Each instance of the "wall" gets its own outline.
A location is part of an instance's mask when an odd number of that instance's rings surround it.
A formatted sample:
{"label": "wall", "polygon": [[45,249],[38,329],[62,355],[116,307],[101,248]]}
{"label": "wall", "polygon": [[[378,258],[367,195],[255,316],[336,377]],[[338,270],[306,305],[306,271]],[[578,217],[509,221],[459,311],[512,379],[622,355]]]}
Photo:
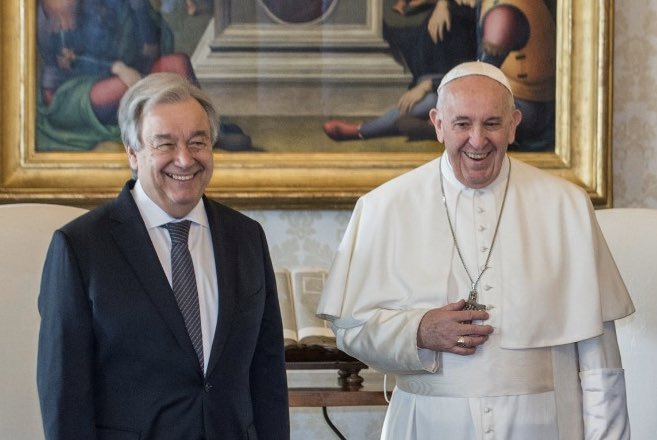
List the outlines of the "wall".
{"label": "wall", "polygon": [[657,3],[645,1],[617,0],[615,7],[614,74],[613,161],[614,194],[616,207],[642,207],[657,208],[657,143],[655,142],[657,129]]}
{"label": "wall", "polygon": [[[657,208],[657,2],[622,0],[615,0],[613,154],[614,207],[642,207]],[[285,267],[318,266],[328,267],[333,253],[348,221],[349,211],[252,211],[248,213],[261,221],[267,233],[274,263]],[[330,409],[335,424],[344,429],[347,438],[363,439],[378,438],[383,413],[381,409],[370,408],[357,411],[338,409]],[[292,411],[293,438],[334,439],[334,435],[324,423],[320,410],[310,409]]]}

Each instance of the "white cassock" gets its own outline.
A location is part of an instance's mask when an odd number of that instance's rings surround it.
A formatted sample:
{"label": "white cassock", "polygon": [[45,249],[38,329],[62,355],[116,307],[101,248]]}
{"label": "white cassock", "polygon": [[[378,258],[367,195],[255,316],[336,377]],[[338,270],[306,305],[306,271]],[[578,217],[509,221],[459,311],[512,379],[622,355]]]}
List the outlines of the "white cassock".
{"label": "white cassock", "polygon": [[[548,439],[630,439],[630,430],[626,407],[625,384],[613,321],[633,313],[634,307],[599,228],[587,193],[578,186],[514,159],[505,160],[499,177],[485,189],[471,190],[457,181],[445,155],[445,160],[436,159],[377,188],[359,199],[330,271],[317,315],[331,321],[339,348],[383,372],[396,374],[396,385],[383,428],[383,439],[501,439],[505,440]],[[509,188],[489,264],[479,283],[479,302],[487,305],[494,332],[472,357],[417,348],[417,332],[420,320],[427,311],[467,297],[472,287],[454,246],[441,196],[441,169],[444,176],[446,198],[458,243],[471,275],[476,278],[488,255],[509,174]]]}

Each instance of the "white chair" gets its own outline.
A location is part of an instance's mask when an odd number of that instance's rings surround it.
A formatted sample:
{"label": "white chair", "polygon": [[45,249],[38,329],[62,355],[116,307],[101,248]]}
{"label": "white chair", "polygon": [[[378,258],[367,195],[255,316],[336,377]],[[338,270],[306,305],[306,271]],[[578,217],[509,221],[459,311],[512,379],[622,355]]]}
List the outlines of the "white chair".
{"label": "white chair", "polygon": [[36,386],[36,356],[39,322],[37,299],[44,260],[54,230],[87,210],[66,206],[42,204],[10,204],[0,206],[0,393],[0,439],[25,440],[43,439],[43,435]]}
{"label": "white chair", "polygon": [[632,437],[639,440],[657,439],[657,375],[655,371],[657,365],[657,209],[644,209],[617,208],[596,211],[598,220],[610,249],[636,307],[636,313],[616,322],[620,349],[625,372]]}

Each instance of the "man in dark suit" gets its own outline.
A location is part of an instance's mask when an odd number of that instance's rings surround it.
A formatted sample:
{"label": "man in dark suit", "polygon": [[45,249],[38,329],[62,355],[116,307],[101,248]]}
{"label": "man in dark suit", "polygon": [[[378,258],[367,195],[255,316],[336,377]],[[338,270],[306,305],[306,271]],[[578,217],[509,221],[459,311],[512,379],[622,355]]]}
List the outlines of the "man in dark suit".
{"label": "man in dark suit", "polygon": [[[37,379],[46,439],[78,440],[103,439],[208,440],[231,439],[289,439],[289,420],[282,331],[274,276],[264,233],[258,222],[202,196],[213,172],[212,146],[216,138],[218,118],[211,102],[203,92],[175,74],[153,74],[136,83],[123,97],[118,118],[134,179],[129,181],[115,200],[92,211],[55,232],[45,262],[39,304],[41,316]],[[189,230],[187,246],[178,247],[181,253],[171,252],[178,243],[174,230],[182,225]]]}

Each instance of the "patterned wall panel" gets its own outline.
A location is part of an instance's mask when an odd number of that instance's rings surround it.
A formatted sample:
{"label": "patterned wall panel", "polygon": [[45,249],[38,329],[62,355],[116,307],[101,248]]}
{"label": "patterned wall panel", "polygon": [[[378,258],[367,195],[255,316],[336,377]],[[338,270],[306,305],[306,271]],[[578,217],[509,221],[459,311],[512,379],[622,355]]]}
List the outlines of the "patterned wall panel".
{"label": "patterned wall panel", "polygon": [[628,0],[616,0],[615,7],[614,73],[613,153],[614,207],[638,207],[657,208],[657,2],[639,2]]}

